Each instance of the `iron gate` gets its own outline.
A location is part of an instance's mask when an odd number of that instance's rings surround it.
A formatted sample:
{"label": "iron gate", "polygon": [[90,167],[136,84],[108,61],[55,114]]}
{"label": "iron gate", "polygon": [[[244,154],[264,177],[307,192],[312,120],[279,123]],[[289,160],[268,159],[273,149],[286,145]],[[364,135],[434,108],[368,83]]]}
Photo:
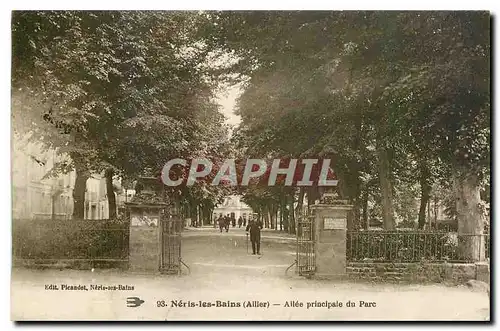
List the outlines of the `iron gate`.
{"label": "iron gate", "polygon": [[309,214],[305,214],[298,218],[297,229],[296,261],[297,265],[297,271],[300,276],[312,276],[316,270],[315,247],[314,215]]}
{"label": "iron gate", "polygon": [[161,223],[160,240],[161,238],[161,255],[160,272],[168,274],[181,274],[181,264],[183,264],[181,257],[181,233],[183,226],[183,222],[181,218],[174,215],[165,214],[162,218]]}

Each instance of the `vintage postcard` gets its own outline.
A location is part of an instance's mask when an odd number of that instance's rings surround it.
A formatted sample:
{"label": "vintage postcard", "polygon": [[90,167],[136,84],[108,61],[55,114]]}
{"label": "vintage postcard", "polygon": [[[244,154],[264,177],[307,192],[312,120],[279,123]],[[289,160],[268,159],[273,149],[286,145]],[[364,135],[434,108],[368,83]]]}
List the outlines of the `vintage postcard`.
{"label": "vintage postcard", "polygon": [[488,11],[191,11],[12,11],[11,147],[12,234],[11,320],[21,321],[490,321],[490,235],[491,17]]}

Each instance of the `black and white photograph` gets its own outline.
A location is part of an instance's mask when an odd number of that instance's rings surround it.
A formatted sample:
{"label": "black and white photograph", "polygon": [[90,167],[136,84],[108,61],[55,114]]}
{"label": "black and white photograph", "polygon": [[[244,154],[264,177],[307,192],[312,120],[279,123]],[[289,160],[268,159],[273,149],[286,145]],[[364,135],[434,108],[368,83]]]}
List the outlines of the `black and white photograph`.
{"label": "black and white photograph", "polygon": [[491,195],[492,63],[493,14],[485,10],[15,10],[11,12],[10,161],[11,217],[11,267],[10,315],[11,321],[389,321],[465,321],[490,322]]}

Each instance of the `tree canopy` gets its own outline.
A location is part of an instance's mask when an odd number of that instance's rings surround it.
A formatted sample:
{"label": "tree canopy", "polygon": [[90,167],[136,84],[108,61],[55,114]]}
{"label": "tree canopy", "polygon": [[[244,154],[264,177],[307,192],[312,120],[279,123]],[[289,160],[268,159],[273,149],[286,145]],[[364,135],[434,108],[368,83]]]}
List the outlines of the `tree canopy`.
{"label": "tree canopy", "polygon": [[[239,158],[330,158],[339,184],[335,192],[342,198],[350,200],[354,207],[348,221],[350,230],[368,226],[371,218],[381,218],[386,230],[394,230],[397,220],[410,222],[418,214],[418,228],[429,226],[428,212],[431,200],[447,205],[462,233],[482,232],[489,196],[490,130],[490,18],[487,12],[278,11],[170,12],[65,12],[15,12],[13,16],[13,116],[24,130],[71,156],[72,163],[57,170],[75,169],[84,184],[88,172],[102,171],[135,177],[146,168],[158,173],[167,159],[177,157],[188,159],[203,156],[220,161],[229,155]],[[274,187],[248,187],[240,192],[252,207],[268,217],[271,225],[277,227],[278,210],[282,226],[294,232],[292,209],[300,210],[305,195],[310,203],[321,195],[321,188],[296,189],[278,185]],[[237,81],[244,87],[235,111],[242,119],[231,138],[214,98],[218,85]],[[208,213],[231,189],[201,185],[174,189],[169,194],[183,197],[188,209],[202,204]]]}
{"label": "tree canopy", "polygon": [[[215,81],[207,62],[207,52],[197,38],[199,14],[187,12],[121,12],[61,11],[39,12],[14,12],[13,19],[13,96],[24,100],[14,107],[13,115],[28,120],[15,128],[32,134],[34,139],[46,141],[49,146],[71,156],[72,164],[64,170],[76,169],[77,173],[75,192],[81,195],[74,200],[79,200],[78,217],[83,217],[82,191],[89,173],[110,169],[111,177],[114,173],[135,178],[149,168],[157,175],[166,161],[174,157],[193,157],[204,154],[220,154],[224,149],[221,136],[228,135],[224,120],[214,99]],[[37,107],[26,108],[34,103]]]}
{"label": "tree canopy", "polygon": [[[490,155],[490,83],[489,76],[490,64],[489,13],[481,12],[306,12],[220,12],[212,14],[213,23],[209,29],[212,42],[232,53],[238,61],[227,71],[238,74],[245,83],[245,89],[238,103],[238,113],[243,119],[238,132],[250,155],[294,156],[329,155],[335,160],[334,169],[340,179],[339,194],[353,201],[356,210],[367,208],[368,199],[380,204],[386,229],[394,229],[395,210],[401,210],[405,195],[421,187],[420,227],[424,225],[426,206],[434,183],[454,180],[456,191],[468,191],[469,197],[456,198],[459,204],[471,199],[471,192],[483,189],[482,178],[488,178]],[[475,219],[480,218],[476,212],[462,206],[463,213],[473,213]],[[354,217],[355,223],[359,221],[359,211]]]}

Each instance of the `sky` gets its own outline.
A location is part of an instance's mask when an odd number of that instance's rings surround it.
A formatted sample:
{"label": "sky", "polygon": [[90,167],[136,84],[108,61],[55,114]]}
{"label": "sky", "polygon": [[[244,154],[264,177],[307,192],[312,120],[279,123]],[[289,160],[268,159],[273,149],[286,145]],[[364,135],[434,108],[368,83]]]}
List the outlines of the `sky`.
{"label": "sky", "polygon": [[218,98],[218,102],[222,107],[221,111],[226,117],[226,123],[232,125],[238,125],[240,122],[240,116],[235,115],[233,112],[236,104],[236,100],[241,92],[241,90],[239,86],[236,85],[231,87],[220,93]]}

